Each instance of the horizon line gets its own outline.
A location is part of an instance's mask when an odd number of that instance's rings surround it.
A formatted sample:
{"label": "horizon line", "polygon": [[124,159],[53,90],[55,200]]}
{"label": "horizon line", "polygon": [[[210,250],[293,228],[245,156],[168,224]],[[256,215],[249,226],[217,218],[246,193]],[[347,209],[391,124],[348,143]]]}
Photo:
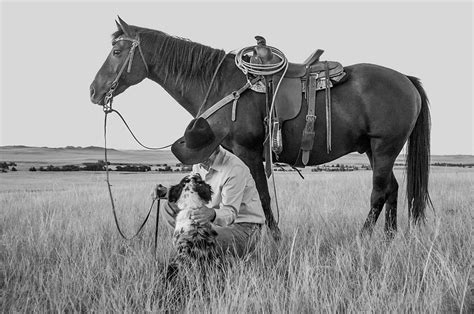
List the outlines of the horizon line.
{"label": "horizon line", "polygon": [[[90,146],[76,146],[72,145],[62,146],[34,146],[18,144],[19,145],[0,145],[0,148],[33,148],[56,149],[104,149],[104,147],[102,146],[88,145]],[[146,152],[151,151],[155,152],[164,151],[170,152],[171,150],[170,148],[166,148],[158,150],[137,149],[123,148],[108,147],[107,150],[126,151],[135,151]],[[474,157],[474,155],[470,154],[454,153],[444,153],[440,154],[430,154],[430,156],[470,156]],[[361,154],[357,152],[353,152],[346,154],[363,155],[364,153]],[[401,153],[397,156],[405,156],[407,153]]]}

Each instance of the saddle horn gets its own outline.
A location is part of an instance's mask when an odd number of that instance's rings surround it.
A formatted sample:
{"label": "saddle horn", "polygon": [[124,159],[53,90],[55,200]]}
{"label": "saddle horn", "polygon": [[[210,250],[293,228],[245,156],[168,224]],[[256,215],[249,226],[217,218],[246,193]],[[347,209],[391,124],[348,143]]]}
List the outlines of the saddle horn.
{"label": "saddle horn", "polygon": [[266,45],[266,41],[264,37],[258,35],[254,37],[257,41],[257,45],[254,49],[256,56],[258,56],[263,64],[266,64],[271,63],[274,57],[272,52],[270,48]]}

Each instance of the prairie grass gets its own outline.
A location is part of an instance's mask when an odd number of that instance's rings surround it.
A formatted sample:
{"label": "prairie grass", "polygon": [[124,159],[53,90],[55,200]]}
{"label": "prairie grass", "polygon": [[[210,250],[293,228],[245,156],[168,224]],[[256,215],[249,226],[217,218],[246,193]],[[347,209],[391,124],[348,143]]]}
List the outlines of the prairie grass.
{"label": "prairie grass", "polygon": [[[474,179],[472,170],[441,169],[432,172],[430,190],[436,212],[429,211],[426,226],[408,229],[406,204],[401,187],[398,215],[399,231],[392,241],[386,241],[383,231],[383,212],[371,238],[362,239],[357,236],[368,211],[372,172],[334,173],[308,173],[304,181],[294,174],[276,173],[282,240],[276,244],[266,233],[256,253],[245,260],[229,258],[218,268],[209,269],[206,275],[188,270],[175,285],[166,285],[164,278],[168,261],[173,252],[168,228],[160,222],[158,253],[153,257],[154,215],[141,236],[131,241],[121,240],[114,226],[103,173],[9,173],[2,175],[0,184],[1,312],[207,312],[221,313],[246,312],[306,313],[319,312],[473,312],[473,280],[472,263]],[[148,174],[112,175],[114,195],[119,211],[119,218],[128,234],[137,228],[150,203],[149,193],[154,183],[168,185],[178,181],[183,174]],[[400,187],[404,186],[403,174],[397,171]]]}

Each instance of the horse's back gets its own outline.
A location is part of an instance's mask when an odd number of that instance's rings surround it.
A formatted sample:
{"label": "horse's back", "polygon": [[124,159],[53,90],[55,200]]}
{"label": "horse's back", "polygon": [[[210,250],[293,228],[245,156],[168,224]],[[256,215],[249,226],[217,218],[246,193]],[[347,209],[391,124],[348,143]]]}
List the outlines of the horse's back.
{"label": "horse's back", "polygon": [[415,87],[406,75],[393,69],[378,65],[367,63],[359,63],[361,64],[356,64],[345,67],[345,70],[349,75],[348,83],[352,83],[358,87],[359,92],[364,94],[379,93],[381,88],[382,89],[392,94],[396,93],[402,96],[410,97],[409,101],[414,101],[413,97],[418,98],[419,101],[419,95]]}
{"label": "horse's back", "polygon": [[350,75],[348,88],[353,90],[344,91],[342,88],[341,93],[357,94],[360,99],[358,106],[359,113],[364,115],[367,122],[368,131],[368,135],[372,137],[397,137],[410,132],[414,125],[417,117],[421,109],[421,98],[416,88],[407,76],[395,70],[378,65],[368,64],[358,64],[346,67]]}
{"label": "horse's back", "polygon": [[[332,149],[330,153],[326,153],[326,112],[324,91],[318,91],[317,97],[315,130],[316,134],[313,148],[310,159],[310,164],[320,164],[333,160],[353,151],[364,152],[369,148],[371,138],[401,139],[405,141],[413,127],[421,107],[420,97],[415,87],[404,74],[382,66],[363,63],[365,64],[356,64],[345,67],[348,78],[346,82],[335,86],[331,89],[332,109],[331,117],[332,125]],[[285,123],[284,138],[288,144],[282,155],[282,159],[288,162],[294,162],[296,158],[295,152],[299,151],[300,139],[305,123],[305,116],[308,108],[304,104],[298,117]]]}

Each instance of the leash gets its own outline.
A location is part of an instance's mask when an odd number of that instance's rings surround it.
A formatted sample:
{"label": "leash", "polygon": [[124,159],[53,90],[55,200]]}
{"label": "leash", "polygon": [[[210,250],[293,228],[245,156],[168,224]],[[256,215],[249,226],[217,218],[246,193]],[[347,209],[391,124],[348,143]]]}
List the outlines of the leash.
{"label": "leash", "polygon": [[161,197],[157,194],[153,199],[146,216],[139,228],[132,236],[128,237],[122,230],[119,223],[111,187],[109,171],[109,166],[107,150],[107,118],[110,113],[116,113],[121,119],[136,142],[145,149],[152,150],[159,150],[172,146],[168,145],[161,147],[150,147],[141,143],[135,135],[122,115],[116,110],[112,108],[114,93],[122,74],[126,67],[128,73],[130,72],[134,56],[135,49],[138,47],[144,66],[148,74],[149,70],[141,48],[139,35],[138,33],[136,38],[131,38],[124,36],[122,36],[114,40],[114,43],[118,41],[130,41],[132,44],[128,54],[117,75],[105,96],[103,108],[104,114],[104,154],[107,186],[112,208],[115,224],[119,233],[124,240],[132,240],[140,234],[148,220],[155,203],[157,204],[156,209],[155,240],[154,238],[154,255],[156,257],[158,233],[160,202]]}
{"label": "leash", "polygon": [[[121,118],[121,114],[112,109],[109,111],[105,111],[104,124],[104,153],[106,176],[106,181],[110,199],[114,218],[115,224],[119,233],[123,239],[128,240],[132,240],[140,234],[148,220],[150,216],[152,210],[155,203],[157,204],[156,209],[155,240],[154,238],[154,256],[156,256],[157,246],[158,231],[160,204],[160,197],[158,196],[153,198],[152,202],[145,218],[141,224],[138,230],[131,237],[127,237],[122,230],[119,223],[114,200],[111,187],[109,171],[109,166],[107,150],[107,117],[109,113],[114,112],[118,113]],[[132,132],[135,139],[143,146],[135,137]]]}
{"label": "leash", "polygon": [[120,113],[120,112],[110,106],[105,109],[104,109],[106,116],[106,118],[109,113],[116,113],[120,118],[128,130],[129,132],[138,144],[142,147],[149,150],[161,150],[172,146],[172,144],[167,145],[159,147],[150,147],[143,144],[141,142],[135,135],[124,118]]}

